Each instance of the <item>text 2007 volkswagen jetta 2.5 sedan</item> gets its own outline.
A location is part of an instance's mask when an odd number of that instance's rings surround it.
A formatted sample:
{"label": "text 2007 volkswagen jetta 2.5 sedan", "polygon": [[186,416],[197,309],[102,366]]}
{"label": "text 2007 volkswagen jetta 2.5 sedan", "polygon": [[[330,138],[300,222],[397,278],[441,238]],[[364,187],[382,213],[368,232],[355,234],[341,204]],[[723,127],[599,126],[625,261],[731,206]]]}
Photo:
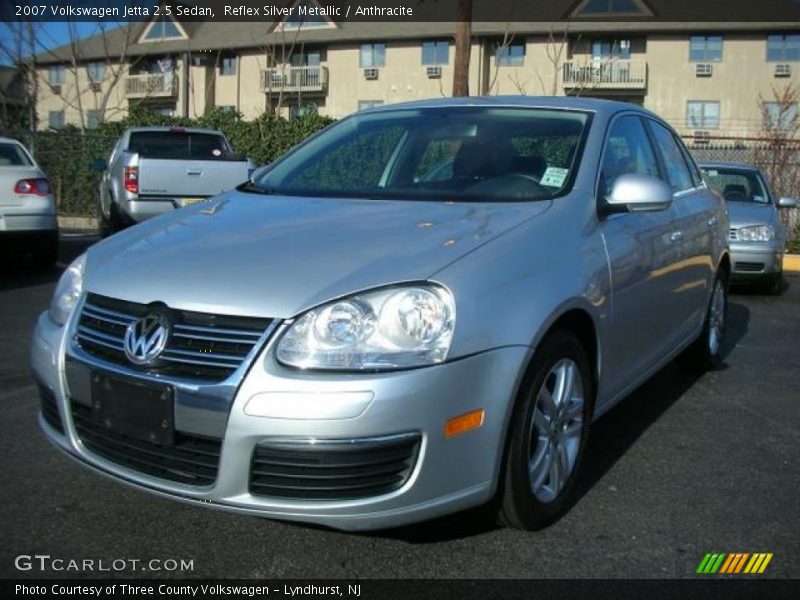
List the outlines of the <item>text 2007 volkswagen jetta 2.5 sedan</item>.
{"label": "text 2007 volkswagen jetta 2.5 sedan", "polygon": [[383,528],[421,520],[492,501],[502,522],[521,528],[543,527],[567,508],[592,422],[682,350],[697,367],[718,362],[725,323],[728,278],[727,219],[722,199],[706,187],[693,160],[673,131],[654,115],[632,105],[594,100],[501,98],[417,102],[357,113],[305,142],[233,192],[139,225],[98,244],[68,267],[34,333],[32,362],[42,395],[41,426],[56,446],[96,471],[160,495],[248,514],[319,523],[343,529]]}

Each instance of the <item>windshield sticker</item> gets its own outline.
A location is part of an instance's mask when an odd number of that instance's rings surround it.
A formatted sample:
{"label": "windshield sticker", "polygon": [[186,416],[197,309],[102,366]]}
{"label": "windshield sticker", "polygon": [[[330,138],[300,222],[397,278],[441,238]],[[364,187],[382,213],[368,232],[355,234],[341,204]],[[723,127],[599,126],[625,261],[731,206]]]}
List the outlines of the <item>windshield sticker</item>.
{"label": "windshield sticker", "polygon": [[706,170],[705,172],[707,176],[713,178],[717,177],[719,173],[718,172],[717,170]]}
{"label": "windshield sticker", "polygon": [[548,167],[540,181],[540,185],[560,188],[563,184],[567,177],[569,170],[564,168]]}

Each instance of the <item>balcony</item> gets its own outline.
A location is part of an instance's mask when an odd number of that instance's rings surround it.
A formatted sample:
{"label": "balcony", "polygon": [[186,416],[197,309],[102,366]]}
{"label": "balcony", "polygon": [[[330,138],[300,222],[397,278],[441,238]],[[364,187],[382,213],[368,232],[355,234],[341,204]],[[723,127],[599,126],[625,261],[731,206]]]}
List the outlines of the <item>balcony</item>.
{"label": "balcony", "polygon": [[605,61],[567,61],[563,67],[563,86],[568,89],[575,90],[645,90],[647,86],[647,63],[643,61],[619,60],[612,59]]}
{"label": "balcony", "polygon": [[161,73],[159,74],[145,74],[129,76],[125,78],[125,93],[127,98],[172,98],[177,96],[178,90],[178,76],[173,73]]}
{"label": "balcony", "polygon": [[327,90],[328,76],[328,69],[324,66],[302,67],[285,66],[266,69],[261,72],[261,91],[267,93],[292,92],[323,93]]}

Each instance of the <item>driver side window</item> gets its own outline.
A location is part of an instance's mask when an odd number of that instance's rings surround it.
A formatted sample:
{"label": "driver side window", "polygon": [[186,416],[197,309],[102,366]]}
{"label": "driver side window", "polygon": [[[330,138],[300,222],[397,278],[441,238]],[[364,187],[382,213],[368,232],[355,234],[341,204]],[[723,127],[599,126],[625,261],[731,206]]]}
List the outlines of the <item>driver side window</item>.
{"label": "driver side window", "polygon": [[659,177],[658,164],[654,152],[641,120],[638,116],[630,115],[617,119],[613,125],[607,140],[601,170],[599,191],[603,198],[607,198],[610,194],[615,181],[620,175],[632,173]]}

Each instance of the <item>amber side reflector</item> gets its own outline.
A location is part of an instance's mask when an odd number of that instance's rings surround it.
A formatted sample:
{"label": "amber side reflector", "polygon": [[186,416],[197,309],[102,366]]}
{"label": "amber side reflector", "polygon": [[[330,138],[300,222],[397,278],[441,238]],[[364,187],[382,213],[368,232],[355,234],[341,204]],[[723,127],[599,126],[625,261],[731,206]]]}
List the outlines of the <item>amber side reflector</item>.
{"label": "amber side reflector", "polygon": [[444,436],[447,438],[456,436],[478,428],[482,426],[484,421],[485,413],[485,409],[478,409],[450,419],[444,424]]}

